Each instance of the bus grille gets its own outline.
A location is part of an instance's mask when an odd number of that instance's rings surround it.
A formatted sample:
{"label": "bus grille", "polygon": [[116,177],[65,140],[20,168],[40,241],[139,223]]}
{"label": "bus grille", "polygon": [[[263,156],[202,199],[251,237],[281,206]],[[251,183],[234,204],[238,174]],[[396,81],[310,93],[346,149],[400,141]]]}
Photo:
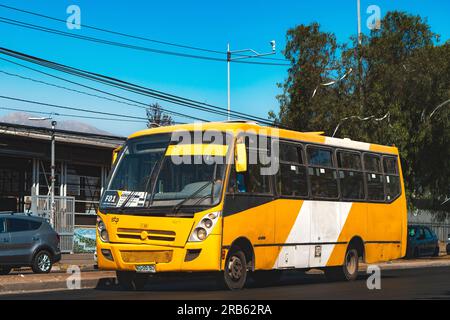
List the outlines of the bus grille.
{"label": "bus grille", "polygon": [[164,251],[120,251],[122,259],[125,263],[168,263],[172,261],[173,251],[169,250]]}
{"label": "bus grille", "polygon": [[147,234],[147,240],[164,241],[175,241],[176,234],[174,231],[158,230],[149,230],[135,229],[131,229],[119,228],[117,231],[117,236],[120,238],[125,239],[146,240],[141,238],[141,234],[145,231]]}

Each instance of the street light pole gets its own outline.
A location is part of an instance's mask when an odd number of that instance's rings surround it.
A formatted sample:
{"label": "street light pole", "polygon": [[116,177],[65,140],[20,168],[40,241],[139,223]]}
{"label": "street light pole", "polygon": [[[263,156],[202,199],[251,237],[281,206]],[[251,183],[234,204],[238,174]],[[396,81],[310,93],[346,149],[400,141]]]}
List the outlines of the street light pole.
{"label": "street light pole", "polygon": [[[230,49],[230,45],[228,42],[227,49],[227,98],[228,102],[227,107],[228,121],[232,120],[231,119],[231,85],[230,66],[232,61],[239,60],[256,58],[264,56],[272,55],[276,53],[276,43],[273,39],[270,43],[272,47],[272,52],[268,53],[259,53],[252,49],[247,49],[232,51]],[[234,58],[233,59],[232,55],[238,53],[243,53],[245,52],[249,52],[252,54],[244,55],[240,55]]]}
{"label": "street light pole", "polygon": [[29,120],[42,121],[47,120],[51,120],[51,171],[50,184],[51,182],[50,189],[50,214],[49,221],[51,226],[54,227],[54,221],[56,208],[55,201],[55,168],[56,170],[55,161],[55,142],[56,138],[55,133],[57,122],[50,117],[32,118],[28,118]]}
{"label": "street light pole", "polygon": [[54,227],[55,207],[55,128],[57,124],[57,122],[53,120],[52,121],[51,126],[52,124],[51,146],[51,198],[50,219],[50,224]]}
{"label": "street light pole", "polygon": [[228,42],[227,49],[227,103],[228,117],[228,121],[230,121],[231,104],[230,93],[230,70],[231,56],[230,45]]}

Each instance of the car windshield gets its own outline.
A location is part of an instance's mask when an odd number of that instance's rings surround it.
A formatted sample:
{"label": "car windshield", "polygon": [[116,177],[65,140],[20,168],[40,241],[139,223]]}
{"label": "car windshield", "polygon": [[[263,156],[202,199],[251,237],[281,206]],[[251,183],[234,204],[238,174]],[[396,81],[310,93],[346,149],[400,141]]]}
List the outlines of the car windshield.
{"label": "car windshield", "polygon": [[203,155],[197,156],[190,155],[179,157],[175,157],[167,154],[171,138],[170,133],[161,135],[153,135],[131,140],[127,143],[119,156],[117,163],[110,179],[109,185],[102,198],[100,209],[107,212],[118,212],[131,209],[160,208],[177,208],[181,204],[185,206],[209,206],[216,205],[220,199],[225,171],[224,157]]}

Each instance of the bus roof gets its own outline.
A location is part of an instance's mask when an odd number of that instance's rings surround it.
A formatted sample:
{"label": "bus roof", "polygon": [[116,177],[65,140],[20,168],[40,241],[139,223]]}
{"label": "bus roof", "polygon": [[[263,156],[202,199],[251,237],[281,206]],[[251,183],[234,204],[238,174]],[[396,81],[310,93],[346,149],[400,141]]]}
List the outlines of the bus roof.
{"label": "bus roof", "polygon": [[179,130],[184,131],[210,130],[221,131],[230,131],[234,133],[241,131],[251,130],[257,133],[263,133],[269,135],[279,134],[280,139],[284,139],[321,144],[337,147],[347,148],[365,151],[370,151],[383,153],[398,154],[398,149],[394,146],[386,146],[357,141],[346,138],[343,139],[324,136],[322,132],[300,132],[291,130],[281,129],[274,127],[262,126],[254,122],[239,121],[231,122],[214,122],[200,123],[182,124],[170,126],[165,126],[147,129],[139,131],[129,136],[129,139],[150,135],[162,133],[168,133]]}

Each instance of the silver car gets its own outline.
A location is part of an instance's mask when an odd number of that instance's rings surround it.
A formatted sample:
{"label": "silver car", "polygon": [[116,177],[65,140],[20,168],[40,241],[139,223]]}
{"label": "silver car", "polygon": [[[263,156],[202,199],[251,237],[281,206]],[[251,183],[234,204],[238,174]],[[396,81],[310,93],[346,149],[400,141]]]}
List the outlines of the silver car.
{"label": "silver car", "polygon": [[12,268],[23,267],[31,267],[35,273],[46,273],[50,272],[53,265],[61,259],[61,254],[59,246],[60,241],[59,236],[45,219],[24,214],[0,214],[0,274],[5,275],[9,273]]}

